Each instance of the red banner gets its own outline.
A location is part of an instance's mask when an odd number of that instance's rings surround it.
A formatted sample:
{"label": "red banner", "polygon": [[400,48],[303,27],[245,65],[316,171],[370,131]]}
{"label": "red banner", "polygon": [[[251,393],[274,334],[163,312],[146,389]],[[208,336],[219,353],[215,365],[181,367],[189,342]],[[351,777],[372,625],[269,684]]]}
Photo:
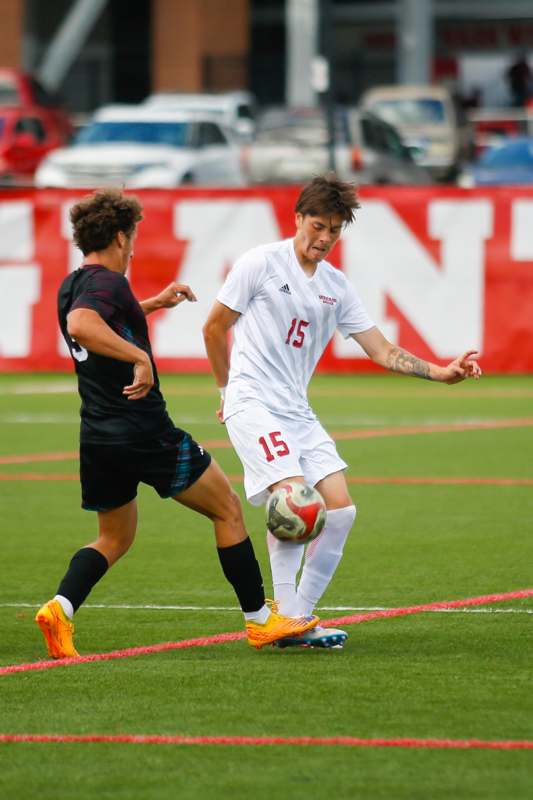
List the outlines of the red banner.
{"label": "red banner", "polygon": [[[361,190],[361,207],[355,223],[346,230],[329,260],[345,272],[356,287],[372,319],[392,342],[436,363],[446,363],[467,348],[478,348],[484,371],[518,373],[533,371],[533,189],[464,190],[455,188],[365,188]],[[141,299],[154,295],[173,279],[192,285],[199,303],[180,305],[178,309],[158,312],[149,318],[153,348],[160,369],[172,371],[208,371],[201,328],[225,275],[238,256],[255,245],[293,236],[296,187],[294,188],[148,190],[136,192],[144,206],[144,219],[139,230],[130,277],[134,292]],[[4,371],[70,369],[70,358],[60,337],[56,320],[56,291],[63,278],[80,264],[81,256],[72,243],[68,215],[69,208],[84,192],[63,190],[7,191],[0,192],[0,369]],[[334,337],[319,367],[329,371],[370,371],[374,367],[352,341]]]}

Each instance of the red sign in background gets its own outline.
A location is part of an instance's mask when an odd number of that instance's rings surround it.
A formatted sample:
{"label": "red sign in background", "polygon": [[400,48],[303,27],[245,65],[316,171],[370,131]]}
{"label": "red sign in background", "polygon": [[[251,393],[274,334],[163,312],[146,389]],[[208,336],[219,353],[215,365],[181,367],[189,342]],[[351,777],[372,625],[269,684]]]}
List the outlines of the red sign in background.
{"label": "red sign in background", "polygon": [[[482,364],[486,372],[519,373],[533,372],[533,190],[507,188],[467,190],[452,188],[364,188],[360,191],[362,207],[353,229],[354,240],[342,239],[329,259],[352,279],[376,324],[395,323],[395,342],[420,356],[443,364],[459,352],[445,352],[446,324],[454,342],[472,345],[480,348]],[[172,280],[185,280],[210,304],[233,261],[250,246],[293,235],[296,186],[236,190],[147,190],[136,192],[144,207],[144,221],[140,226],[130,278],[134,292],[141,300],[156,293]],[[86,192],[61,190],[9,191],[0,192],[0,370],[70,370],[70,359],[60,345],[56,317],[56,289],[78,259],[69,238],[67,218],[69,205]],[[181,331],[178,315],[172,328],[153,336],[159,314],[180,314],[180,309],[150,315],[154,352],[160,369],[172,371],[208,371],[200,330],[209,306],[199,304],[193,325],[187,318]],[[375,367],[366,359],[331,344],[321,361],[320,369],[330,371],[371,371]],[[445,290],[435,324],[441,328],[436,346],[421,322],[429,297],[437,309],[439,280]],[[411,286],[408,310],[398,298],[398,273],[387,275],[388,265],[408,276],[411,257],[417,277]],[[365,246],[365,264],[354,269],[359,241]],[[369,291],[365,281],[379,272],[383,283]],[[435,231],[432,218],[450,219],[449,225]],[[379,235],[365,233],[371,212]],[[462,236],[470,242],[459,266]],[[393,242],[404,242],[401,264]],[[32,278],[34,288],[32,298],[23,286]],[[480,235],[465,236],[478,224]],[[464,229],[465,212],[474,220]],[[173,355],[173,340],[180,343]],[[473,326],[470,314],[480,321]]]}

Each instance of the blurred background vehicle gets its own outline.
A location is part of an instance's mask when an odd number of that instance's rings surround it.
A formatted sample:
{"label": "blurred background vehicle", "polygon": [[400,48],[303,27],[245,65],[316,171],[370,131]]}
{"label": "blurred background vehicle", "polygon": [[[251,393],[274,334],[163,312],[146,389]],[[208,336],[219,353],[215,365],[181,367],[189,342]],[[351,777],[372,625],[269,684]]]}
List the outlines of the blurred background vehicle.
{"label": "blurred background vehicle", "polygon": [[507,140],[519,136],[533,135],[533,106],[529,104],[522,109],[511,108],[485,109],[474,109],[467,114],[472,130],[474,142],[474,152],[475,158],[479,158],[484,151],[492,147],[499,146]]}
{"label": "blurred background vehicle", "polygon": [[66,141],[63,130],[57,126],[55,118],[38,107],[27,106],[22,108],[0,107],[0,186],[32,184],[34,172],[42,160],[50,151],[62,146]]}
{"label": "blurred background vehicle", "polygon": [[527,137],[515,137],[484,151],[478,161],[465,169],[458,179],[458,184],[465,188],[477,186],[504,185],[527,185],[533,184],[533,136]]}
{"label": "blurred background vehicle", "polygon": [[156,93],[147,97],[144,103],[147,107],[163,110],[182,110],[198,112],[208,112],[217,116],[221,124],[233,130],[244,141],[250,141],[253,137],[255,131],[256,105],[254,96],[248,91],[235,91],[219,93],[195,93],[166,91]]}
{"label": "blurred background vehicle", "polygon": [[[298,108],[272,107],[259,116],[256,137],[248,147],[243,148],[243,168],[250,183],[299,183],[328,170],[330,166],[329,144],[330,136],[326,115],[321,108]],[[431,182],[429,174],[414,162],[410,152],[392,126],[370,113],[361,113],[353,109],[336,108],[333,115],[335,170],[340,177],[360,183],[397,184],[405,183],[426,184]]]}
{"label": "blurred background vehicle", "polygon": [[71,146],[54,151],[41,164],[35,175],[35,185],[41,187],[89,187],[111,185],[140,188],[149,187],[165,188],[186,184],[217,185],[242,185],[243,180],[241,168],[239,143],[229,129],[223,127],[216,117],[205,112],[192,112],[151,108],[141,104],[136,106],[114,105],[100,109],[85,128],[80,131]]}
{"label": "blurred background vehicle", "polygon": [[72,136],[73,128],[68,114],[61,106],[57,96],[46,91],[34,77],[16,69],[0,68],[0,185],[27,185],[32,183],[34,173],[38,165],[48,152],[67,143]]}
{"label": "blurred background vehicle", "polygon": [[68,113],[64,108],[57,93],[47,91],[34,76],[15,69],[3,67],[0,71],[0,108],[30,108],[34,111],[38,110],[41,119],[45,119],[45,123],[48,128],[55,130],[60,137],[62,142],[67,141],[72,136],[73,130],[72,122]]}
{"label": "blurred background vehicle", "polygon": [[397,127],[407,145],[413,148],[414,156],[418,163],[429,169],[436,180],[454,180],[464,160],[471,157],[471,134],[466,118],[461,116],[447,89],[442,86],[424,86],[404,85],[402,86],[378,86],[368,90],[361,96],[361,107],[373,112]]}

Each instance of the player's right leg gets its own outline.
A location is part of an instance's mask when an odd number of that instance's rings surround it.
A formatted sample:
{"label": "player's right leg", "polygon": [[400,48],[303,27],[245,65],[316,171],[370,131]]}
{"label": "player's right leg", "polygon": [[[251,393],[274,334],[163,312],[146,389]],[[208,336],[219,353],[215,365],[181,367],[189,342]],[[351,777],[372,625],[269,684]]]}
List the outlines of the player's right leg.
{"label": "player's right leg", "polygon": [[252,544],[245,527],[239,498],[232,489],[226,476],[213,459],[209,466],[194,483],[174,497],[176,501],[206,516],[213,522],[219,558],[225,576],[234,589],[244,614],[249,644],[257,649],[285,637],[302,633],[316,626],[319,618],[313,615],[291,618],[282,615],[266,606],[262,577]]}

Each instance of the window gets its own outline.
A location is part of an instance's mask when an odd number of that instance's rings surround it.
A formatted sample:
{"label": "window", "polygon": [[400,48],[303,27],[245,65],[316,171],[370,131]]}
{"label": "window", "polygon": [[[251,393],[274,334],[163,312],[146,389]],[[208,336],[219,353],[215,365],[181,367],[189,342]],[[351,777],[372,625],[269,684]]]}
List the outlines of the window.
{"label": "window", "polygon": [[225,138],[220,128],[213,123],[207,123],[200,123],[199,138],[199,146],[210,146],[223,144],[227,143]]}
{"label": "window", "polygon": [[75,144],[128,143],[169,145],[175,147],[186,147],[190,145],[191,125],[185,122],[164,122],[127,121],[95,122],[82,130],[76,139]]}
{"label": "window", "polygon": [[20,98],[16,83],[11,79],[6,77],[1,79],[0,80],[0,106],[9,106],[18,105],[20,102]]}
{"label": "window", "polygon": [[14,133],[15,131],[15,136],[25,134],[32,136],[38,144],[44,142],[47,137],[46,131],[41,120],[35,117],[21,117],[16,123]]}
{"label": "window", "polygon": [[253,120],[254,115],[251,108],[247,105],[243,104],[239,104],[237,107],[237,118],[242,119]]}

